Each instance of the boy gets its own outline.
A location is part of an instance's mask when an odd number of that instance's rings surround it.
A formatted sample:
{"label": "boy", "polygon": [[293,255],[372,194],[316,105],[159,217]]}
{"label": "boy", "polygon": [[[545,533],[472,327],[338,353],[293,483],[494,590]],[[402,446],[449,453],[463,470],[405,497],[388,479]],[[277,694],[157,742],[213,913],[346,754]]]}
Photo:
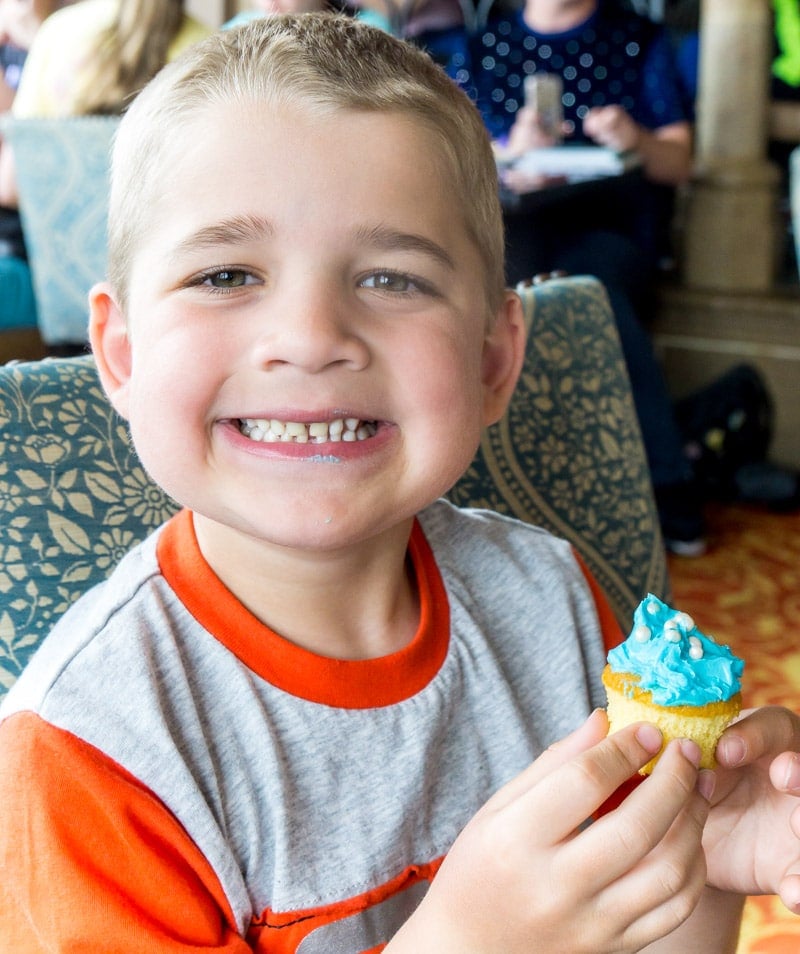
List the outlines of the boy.
{"label": "boy", "polygon": [[[127,420],[145,466],[187,508],[123,561],[111,579],[75,605],[6,699],[0,731],[0,940],[12,951],[428,952],[633,951],[725,951],[735,933],[739,891],[780,889],[787,904],[799,902],[797,844],[791,829],[800,723],[790,714],[757,713],[728,736],[719,758],[749,767],[720,773],[705,857],[700,845],[714,778],[697,774],[695,745],[671,744],[654,774],[615,811],[584,830],[582,822],[659,748],[659,733],[644,724],[608,738],[597,686],[611,619],[567,545],[531,527],[492,514],[461,512],[438,499],[470,462],[482,427],[501,416],[519,371],[524,343],[519,301],[503,290],[502,231],[490,145],[468,100],[418,51],[352,20],[314,15],[272,18],[211,38],[152,82],[125,116],[116,142],[110,209],[110,281],[91,292],[91,339],[106,390]],[[737,836],[726,833],[739,800]]]}

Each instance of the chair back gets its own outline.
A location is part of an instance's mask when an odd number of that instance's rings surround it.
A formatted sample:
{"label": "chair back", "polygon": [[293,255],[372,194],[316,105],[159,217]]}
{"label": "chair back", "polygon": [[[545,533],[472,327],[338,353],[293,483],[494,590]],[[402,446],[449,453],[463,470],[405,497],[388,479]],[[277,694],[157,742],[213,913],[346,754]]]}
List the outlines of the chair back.
{"label": "chair back", "polygon": [[0,365],[0,699],[11,686],[37,646],[70,605],[90,587],[104,579],[126,551],[178,509],[147,477],[131,446],[126,425],[111,407],[99,382],[92,357],[71,357]]}
{"label": "chair back", "polygon": [[86,116],[59,118],[17,118],[9,115],[3,122],[3,134],[14,149],[20,211],[34,286],[39,332],[45,344],[52,347],[85,343],[87,339],[87,294],[92,285],[106,275],[106,228],[109,160],[112,138],[119,122],[118,117]]}
{"label": "chair back", "polygon": [[[522,290],[531,329],[523,375],[505,419],[486,432],[474,463],[450,495],[460,505],[488,507],[543,525],[572,541],[598,579],[623,625],[629,626],[634,606],[649,591],[667,597],[666,565],[644,455],[619,342],[605,292],[595,279],[569,278]],[[0,367],[0,698],[14,682],[32,653],[72,601],[109,574],[122,555],[175,511],[175,504],[148,479],[130,444],[127,427],[110,406],[101,387],[91,356],[9,364]]]}

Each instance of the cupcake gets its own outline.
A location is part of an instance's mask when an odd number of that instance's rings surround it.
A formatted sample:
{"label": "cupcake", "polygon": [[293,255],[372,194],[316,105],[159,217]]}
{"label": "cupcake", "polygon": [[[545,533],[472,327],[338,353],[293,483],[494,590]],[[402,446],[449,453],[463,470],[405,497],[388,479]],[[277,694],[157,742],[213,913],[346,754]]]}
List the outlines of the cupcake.
{"label": "cupcake", "polygon": [[[702,749],[701,768],[714,768],[716,745],[724,729],[739,713],[741,706],[741,679],[744,663],[725,646],[720,645],[711,637],[700,632],[688,614],[674,610],[652,594],[648,594],[635,611],[633,629],[625,642],[610,651],[602,677],[608,697],[608,715],[611,733],[633,722],[646,721],[657,725],[662,732],[665,746],[671,739],[693,739]],[[656,755],[639,773],[649,775],[660,755]]]}

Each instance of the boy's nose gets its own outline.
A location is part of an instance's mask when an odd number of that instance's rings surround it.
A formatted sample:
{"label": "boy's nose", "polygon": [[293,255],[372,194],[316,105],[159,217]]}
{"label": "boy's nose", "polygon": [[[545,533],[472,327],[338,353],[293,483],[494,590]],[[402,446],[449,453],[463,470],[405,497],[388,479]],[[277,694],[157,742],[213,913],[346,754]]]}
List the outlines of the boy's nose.
{"label": "boy's nose", "polygon": [[309,290],[277,296],[269,305],[269,314],[261,327],[255,349],[255,359],[260,366],[267,367],[283,364],[294,365],[313,374],[335,364],[345,365],[353,370],[360,370],[369,362],[369,351],[353,320],[353,311],[332,288],[319,287],[315,290]]}

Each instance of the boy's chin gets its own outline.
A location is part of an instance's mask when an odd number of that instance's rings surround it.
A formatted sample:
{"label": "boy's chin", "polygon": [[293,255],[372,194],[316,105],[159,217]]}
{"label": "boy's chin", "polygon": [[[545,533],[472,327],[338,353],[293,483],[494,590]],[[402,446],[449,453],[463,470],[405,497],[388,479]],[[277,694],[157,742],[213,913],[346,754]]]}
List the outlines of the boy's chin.
{"label": "boy's chin", "polygon": [[195,527],[204,527],[205,531],[197,529],[202,546],[204,536],[209,545],[226,549],[255,548],[308,554],[331,552],[359,546],[387,531],[405,532],[410,529],[413,515],[394,518],[383,522],[357,517],[351,512],[341,512],[336,508],[319,508],[307,505],[301,514],[286,507],[282,514],[269,515],[267,507],[263,518],[222,515],[216,517],[195,512]]}

